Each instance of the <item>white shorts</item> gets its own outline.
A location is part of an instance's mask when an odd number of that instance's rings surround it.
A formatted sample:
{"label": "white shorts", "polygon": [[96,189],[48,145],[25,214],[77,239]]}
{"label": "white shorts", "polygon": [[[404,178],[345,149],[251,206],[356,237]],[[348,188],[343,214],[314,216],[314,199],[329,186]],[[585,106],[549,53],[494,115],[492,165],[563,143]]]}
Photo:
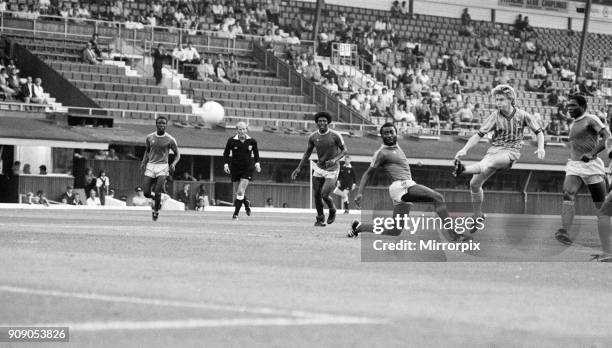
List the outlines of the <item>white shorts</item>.
{"label": "white shorts", "polygon": [[337,178],[339,174],[339,168],[333,171],[330,171],[319,168],[316,164],[312,166],[314,172],[312,177],[321,177],[327,179],[332,179],[337,180]]}
{"label": "white shorts", "polygon": [[581,178],[585,184],[589,185],[598,183],[604,180],[605,176],[605,170],[603,161],[599,158],[597,158],[588,162],[569,160],[566,165],[566,175],[570,175],[577,176]]}
{"label": "white shorts", "polygon": [[167,163],[165,164],[147,163],[144,175],[151,178],[156,178],[160,176],[169,176],[169,166]]}
{"label": "white shorts", "polygon": [[497,146],[493,146],[488,149],[486,154],[480,162],[481,170],[482,172],[488,168],[503,169],[509,169],[513,164],[516,161],[520,158],[520,151],[516,149],[506,148]]}
{"label": "white shorts", "polygon": [[389,194],[391,199],[395,205],[402,203],[402,196],[406,194],[409,188],[417,184],[412,180],[399,180],[393,182],[389,187]]}

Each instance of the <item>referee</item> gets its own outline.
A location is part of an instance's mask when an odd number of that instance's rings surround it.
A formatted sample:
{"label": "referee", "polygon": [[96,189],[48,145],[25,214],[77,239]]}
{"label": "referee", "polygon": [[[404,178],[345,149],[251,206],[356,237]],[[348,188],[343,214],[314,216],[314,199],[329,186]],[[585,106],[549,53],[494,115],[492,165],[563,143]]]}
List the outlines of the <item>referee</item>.
{"label": "referee", "polygon": [[[246,189],[250,181],[252,180],[253,170],[261,171],[259,160],[259,153],[256,140],[247,135],[247,125],[243,122],[239,122],[236,126],[237,131],[236,135],[228,139],[223,155],[224,159],[224,171],[231,176],[234,194],[235,194],[233,219],[237,221],[240,210],[244,202],[245,211],[248,217],[251,215],[250,202],[246,199],[245,194]],[[230,158],[230,151],[231,153],[231,161]]]}

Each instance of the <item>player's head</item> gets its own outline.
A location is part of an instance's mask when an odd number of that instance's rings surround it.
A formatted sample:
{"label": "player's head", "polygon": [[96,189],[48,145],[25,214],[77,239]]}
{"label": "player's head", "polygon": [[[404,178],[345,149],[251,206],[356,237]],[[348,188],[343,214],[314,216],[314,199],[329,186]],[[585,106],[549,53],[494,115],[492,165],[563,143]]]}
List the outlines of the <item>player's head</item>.
{"label": "player's head", "polygon": [[494,88],[491,93],[495,101],[495,106],[500,110],[508,111],[515,106],[516,97],[516,93],[512,87],[505,84],[501,84]]}
{"label": "player's head", "polygon": [[328,125],[331,123],[332,119],[331,115],[329,113],[322,111],[324,112],[319,112],[315,114],[314,119],[315,123],[317,123],[320,132],[323,133],[328,130]]}
{"label": "player's head", "polygon": [[393,146],[397,144],[397,129],[393,123],[389,122],[383,124],[380,129],[380,134],[383,140],[383,143],[388,146]]}
{"label": "player's head", "polygon": [[167,125],[167,119],[163,116],[159,116],[156,120],[156,126],[158,134],[160,134],[160,135],[164,133]]}
{"label": "player's head", "polygon": [[238,122],[236,125],[237,134],[240,139],[242,139],[246,138],[248,128],[246,124],[247,123],[240,121],[242,122]]}
{"label": "player's head", "polygon": [[567,105],[570,116],[574,118],[577,118],[581,116],[586,112],[587,106],[587,101],[585,97],[581,95],[570,95],[568,99],[568,103]]}

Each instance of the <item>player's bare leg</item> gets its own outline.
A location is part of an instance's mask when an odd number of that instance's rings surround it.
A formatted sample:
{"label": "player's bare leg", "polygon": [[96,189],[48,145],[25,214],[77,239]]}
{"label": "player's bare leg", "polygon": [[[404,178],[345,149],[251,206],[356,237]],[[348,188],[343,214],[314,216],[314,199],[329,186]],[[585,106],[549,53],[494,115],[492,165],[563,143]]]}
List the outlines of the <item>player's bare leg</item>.
{"label": "player's bare leg", "polygon": [[314,201],[317,214],[315,225],[322,227],[326,226],[325,221],[325,217],[324,213],[323,204],[322,190],[325,183],[325,179],[321,177],[313,177],[313,181]]}
{"label": "player's bare leg", "polygon": [[561,244],[570,245],[573,243],[573,238],[570,234],[575,214],[575,196],[582,185],[582,180],[580,177],[573,175],[566,175],[563,185],[563,198],[561,216],[562,224],[562,228],[555,233],[555,237]]}
{"label": "player's bare leg", "polygon": [[249,179],[241,178],[239,182],[235,182],[233,183],[235,195],[234,206],[235,208],[233,216],[233,219],[237,219],[240,210],[243,204],[245,205],[245,211],[249,217],[251,212],[250,206],[247,202],[245,196],[246,189],[249,183]]}
{"label": "player's bare leg", "polygon": [[[354,220],[351,225],[351,228],[348,233],[347,237],[353,238],[358,236],[359,233],[373,233],[374,229],[373,224],[369,223],[362,223],[357,220]],[[402,202],[402,203],[394,205],[393,210],[392,216],[394,217],[398,215],[402,216],[405,215],[409,215],[412,204],[408,202]],[[380,234],[386,235],[399,236],[403,230],[398,230],[394,225],[393,229],[384,231]]]}
{"label": "player's bare leg", "polygon": [[483,169],[479,174],[474,174],[470,182],[471,198],[474,216],[476,218],[483,217],[482,208],[484,197],[484,193],[482,187],[483,184],[496,172],[495,168],[490,167]]}
{"label": "player's bare leg", "polygon": [[333,200],[330,196],[336,186],[335,185],[336,179],[328,179],[330,178],[324,180],[323,186],[321,189],[321,197],[328,207],[329,213],[327,221],[327,224],[331,224],[335,221],[336,213],[336,209]]}
{"label": "player's bare leg", "polygon": [[161,208],[162,193],[163,193],[166,181],[166,176],[159,176],[156,180],[155,184],[153,188],[154,194],[155,194],[153,198],[154,199],[154,203],[152,216],[154,221],[157,221],[159,215],[159,211]]}
{"label": "player's bare leg", "polygon": [[[610,226],[610,216],[612,216],[612,193],[607,195],[607,196],[601,207],[598,211],[598,230],[601,243],[602,247],[603,254],[597,257],[597,261],[608,262],[612,262],[612,240],[611,242],[612,229]],[[607,224],[608,229],[604,230]]]}

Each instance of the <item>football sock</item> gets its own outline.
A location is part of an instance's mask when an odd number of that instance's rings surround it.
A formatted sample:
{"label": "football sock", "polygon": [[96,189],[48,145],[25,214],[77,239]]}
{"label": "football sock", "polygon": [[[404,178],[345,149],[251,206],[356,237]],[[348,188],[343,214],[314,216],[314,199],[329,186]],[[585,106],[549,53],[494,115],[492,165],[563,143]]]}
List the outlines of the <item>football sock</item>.
{"label": "football sock", "polygon": [[482,216],[482,205],[484,196],[485,195],[481,187],[477,193],[472,192],[471,195],[472,204],[473,208],[474,216],[478,217]]}
{"label": "football sock", "polygon": [[575,206],[574,201],[570,201],[564,200],[562,204],[562,216],[561,214],[563,230],[564,229],[569,232],[573,223],[573,221],[575,213]]}

